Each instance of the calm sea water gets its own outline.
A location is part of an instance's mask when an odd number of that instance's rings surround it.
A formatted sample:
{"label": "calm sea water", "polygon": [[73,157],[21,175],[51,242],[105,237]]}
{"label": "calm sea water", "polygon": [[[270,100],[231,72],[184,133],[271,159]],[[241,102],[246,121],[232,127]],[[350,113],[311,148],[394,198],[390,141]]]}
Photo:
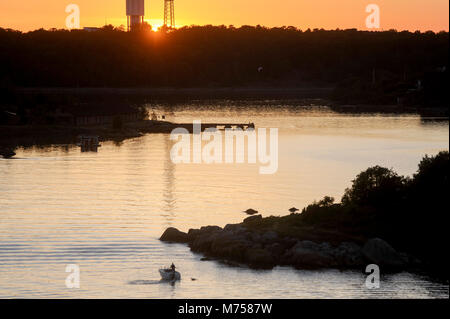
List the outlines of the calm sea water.
{"label": "calm sea water", "polygon": [[[259,175],[258,164],[173,164],[168,154],[173,143],[167,134],[155,134],[127,140],[122,143],[104,142],[98,153],[83,153],[75,146],[57,145],[48,147],[17,150],[17,159],[0,159],[0,298],[43,298],[444,298],[449,298],[449,286],[415,274],[405,273],[383,276],[380,290],[365,289],[365,275],[359,272],[330,270],[318,271],[301,271],[286,267],[263,272],[225,265],[212,261],[200,261],[201,256],[192,253],[183,245],[161,243],[158,238],[167,227],[173,226],[186,231],[190,228],[239,222],[245,217],[242,211],[250,207],[259,210],[265,216],[286,214],[291,206],[302,207],[326,195],[331,195],[339,199],[357,173],[370,166],[383,165],[405,175],[413,175],[422,156],[449,148],[449,127],[446,121],[422,120],[416,115],[339,115],[323,107],[290,108],[281,106],[266,108],[255,101],[254,105],[236,105],[226,111],[212,110],[207,104],[197,111],[198,105],[184,105],[179,107],[149,106],[159,114],[165,114],[168,120],[186,122],[198,119],[204,122],[255,122],[257,127],[279,128],[279,171],[273,175]],[[174,285],[159,282],[158,268],[174,261],[184,278]],[[65,271],[68,264],[77,264],[81,271],[80,289],[66,289],[65,280],[68,275]]]}

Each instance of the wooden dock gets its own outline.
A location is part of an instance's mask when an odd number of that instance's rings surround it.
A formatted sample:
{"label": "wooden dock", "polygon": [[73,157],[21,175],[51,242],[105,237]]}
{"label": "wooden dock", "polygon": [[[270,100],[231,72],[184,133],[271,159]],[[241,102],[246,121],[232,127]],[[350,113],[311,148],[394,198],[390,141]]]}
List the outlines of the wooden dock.
{"label": "wooden dock", "polygon": [[[249,123],[245,124],[239,123],[201,123],[201,131],[203,131],[210,128],[215,128],[219,130],[232,129],[240,129],[245,130],[250,129],[254,129],[255,127],[254,123]],[[171,123],[175,126],[184,128],[191,132],[193,129],[193,125],[192,123],[188,124],[180,123]]]}

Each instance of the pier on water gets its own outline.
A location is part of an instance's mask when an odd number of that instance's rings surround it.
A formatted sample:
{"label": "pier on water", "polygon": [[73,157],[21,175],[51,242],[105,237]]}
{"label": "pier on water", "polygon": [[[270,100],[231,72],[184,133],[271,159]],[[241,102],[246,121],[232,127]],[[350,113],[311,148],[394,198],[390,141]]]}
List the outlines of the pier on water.
{"label": "pier on water", "polygon": [[[250,129],[254,130],[255,128],[255,124],[253,123],[245,123],[247,124],[239,123],[198,123],[200,124],[201,132],[202,132],[207,129],[214,128],[218,130],[227,130],[225,129],[233,130],[240,129],[245,131]],[[175,128],[183,128],[187,130],[191,133],[193,132],[193,123],[186,124],[184,123],[171,123],[174,129]]]}

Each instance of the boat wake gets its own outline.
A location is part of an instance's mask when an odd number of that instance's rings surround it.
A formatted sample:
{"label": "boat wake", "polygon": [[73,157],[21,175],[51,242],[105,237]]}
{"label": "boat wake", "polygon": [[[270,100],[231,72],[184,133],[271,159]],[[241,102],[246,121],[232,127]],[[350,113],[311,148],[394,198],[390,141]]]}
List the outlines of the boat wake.
{"label": "boat wake", "polygon": [[165,281],[161,280],[136,280],[128,282],[129,285],[151,285],[165,283]]}

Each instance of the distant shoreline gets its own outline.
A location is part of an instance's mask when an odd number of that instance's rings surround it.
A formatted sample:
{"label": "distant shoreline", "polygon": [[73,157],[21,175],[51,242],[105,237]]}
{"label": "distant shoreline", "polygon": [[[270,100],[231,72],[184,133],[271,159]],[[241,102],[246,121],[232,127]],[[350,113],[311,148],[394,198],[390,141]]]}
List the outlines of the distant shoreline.
{"label": "distant shoreline", "polygon": [[[154,103],[166,103],[170,105],[186,103],[190,101],[203,102],[220,100],[229,101],[263,101],[270,105],[272,101],[287,101],[289,106],[325,106],[338,113],[361,114],[415,114],[426,117],[448,120],[448,108],[423,108],[392,105],[341,105],[331,101],[329,97],[334,88],[327,87],[257,87],[173,88],[66,88],[46,87],[48,88],[16,88],[15,92],[22,96],[30,96],[31,102],[39,99],[42,94],[46,100],[63,101],[67,97],[75,110],[78,104],[86,109],[86,101],[93,109],[98,103],[104,109],[113,111],[115,105],[142,105]],[[138,137],[150,133],[170,133],[176,124],[164,121],[139,120],[125,123],[122,129],[114,130],[110,124],[81,126],[63,125],[0,125],[0,147],[13,149],[20,147],[29,147],[39,145],[64,144],[76,144],[78,135],[99,135],[102,141],[110,140],[117,141]],[[52,102],[57,108],[59,102]],[[272,107],[277,108],[278,103]]]}
{"label": "distant shoreline", "polygon": [[0,146],[13,149],[20,147],[30,147],[40,145],[65,144],[72,145],[78,143],[78,136],[83,135],[94,135],[99,136],[101,141],[122,141],[126,139],[139,137],[148,133],[169,133],[177,125],[169,122],[143,120],[139,121],[125,123],[124,127],[119,130],[114,130],[111,125],[72,126],[64,126],[60,125],[56,126],[44,125],[2,126],[0,126]]}
{"label": "distant shoreline", "polygon": [[168,87],[140,88],[85,87],[81,88],[69,87],[16,88],[16,93],[29,94],[60,95],[69,95],[89,97],[114,96],[125,98],[135,98],[153,101],[165,101],[169,102],[174,101],[181,102],[189,100],[220,100],[224,99],[239,100],[260,100],[264,99],[283,100],[314,100],[319,99],[324,106],[328,106],[332,110],[341,113],[371,113],[416,114],[428,117],[449,117],[448,107],[435,107],[431,108],[416,106],[406,106],[391,104],[340,103],[332,100],[331,95],[335,87],[319,86],[291,87],[272,87],[254,86],[252,87],[203,87],[181,88]]}
{"label": "distant shoreline", "polygon": [[[75,144],[78,140],[78,136],[83,135],[96,135],[100,137],[101,141],[121,141],[142,136],[146,134],[157,133],[169,133],[176,127],[180,126],[181,124],[163,121],[139,120],[125,123],[122,129],[118,130],[114,130],[110,124],[80,126],[64,125],[0,125],[0,146],[4,148],[14,149],[18,147],[30,147],[39,145],[66,144]],[[424,120],[441,120],[448,121],[448,109],[421,109],[410,107],[400,107],[393,105],[329,105],[324,99],[324,105],[330,108],[331,111],[344,114],[392,114],[396,115],[407,114],[421,115]],[[122,89],[118,91],[115,89],[88,89],[89,94],[103,94],[111,90],[119,94],[135,94],[132,92],[140,92],[137,94],[146,94],[146,92],[170,92],[170,91],[146,89],[135,89],[138,91],[127,89]],[[58,89],[48,89],[45,92],[68,92],[69,88],[62,91]]]}
{"label": "distant shoreline", "polygon": [[[142,136],[146,134],[168,134],[177,128],[185,128],[188,132],[192,133],[193,127],[191,123],[175,123],[167,121],[151,120],[140,120],[124,123],[122,129],[114,129],[112,125],[104,124],[86,126],[40,125],[4,126],[0,126],[0,148],[3,148],[12,150],[18,147],[30,147],[38,145],[66,144],[73,145],[77,143],[80,136],[86,135],[89,136],[99,136],[100,141],[121,141]],[[215,127],[224,123],[202,123],[202,129],[208,128],[204,125],[212,125],[209,127]],[[226,125],[232,125],[236,124],[245,126],[251,123],[229,123]]]}
{"label": "distant shoreline", "polygon": [[86,87],[80,88],[68,87],[64,88],[50,87],[43,87],[41,88],[17,88],[16,91],[20,93],[31,94],[62,94],[85,95],[111,95],[140,96],[152,98],[206,98],[219,99],[228,97],[231,98],[266,98],[270,97],[275,98],[321,98],[328,99],[333,90],[333,87],[260,87],[210,87],[176,88],[172,87],[136,88]]}

